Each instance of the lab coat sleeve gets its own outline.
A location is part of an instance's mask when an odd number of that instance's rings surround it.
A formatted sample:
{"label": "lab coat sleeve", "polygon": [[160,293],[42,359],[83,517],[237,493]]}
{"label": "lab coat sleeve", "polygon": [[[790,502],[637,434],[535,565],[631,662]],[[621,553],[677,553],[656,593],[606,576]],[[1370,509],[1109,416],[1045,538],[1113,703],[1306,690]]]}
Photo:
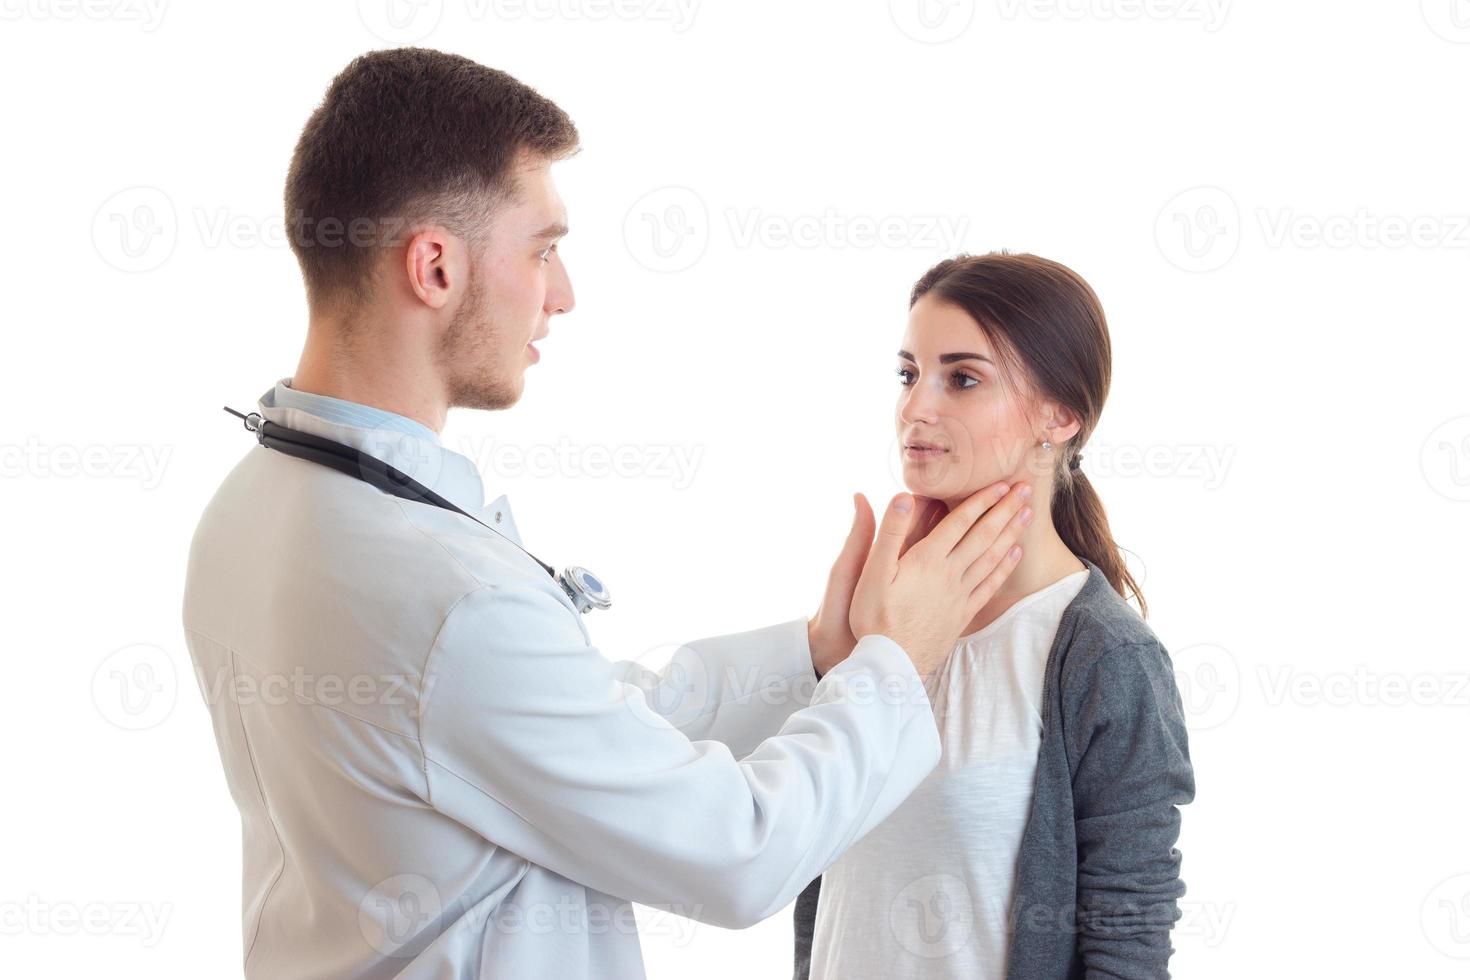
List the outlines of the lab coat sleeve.
{"label": "lab coat sleeve", "polygon": [[724,743],[737,758],[749,754],[763,740],[776,732],[794,711],[809,704],[817,683],[809,646],[806,619],[799,619],[750,631],[692,641],[675,649],[664,668],[656,671],[634,660],[613,664],[616,679],[642,689],[645,704],[691,739],[709,739]]}
{"label": "lab coat sleeve", "polygon": [[719,741],[692,741],[647,704],[642,688],[622,682],[612,663],[587,642],[573,613],[546,588],[519,583],[486,586],[464,595],[447,618],[426,661],[418,717],[428,803],[499,846],[594,890],[723,926],[743,927],[777,912],[850,845],[886,818],[936,765],[940,755],[938,732],[923,685],[903,650],[885,636],[864,636],[848,659],[823,677],[807,706],[792,711],[777,733],[739,760]]}

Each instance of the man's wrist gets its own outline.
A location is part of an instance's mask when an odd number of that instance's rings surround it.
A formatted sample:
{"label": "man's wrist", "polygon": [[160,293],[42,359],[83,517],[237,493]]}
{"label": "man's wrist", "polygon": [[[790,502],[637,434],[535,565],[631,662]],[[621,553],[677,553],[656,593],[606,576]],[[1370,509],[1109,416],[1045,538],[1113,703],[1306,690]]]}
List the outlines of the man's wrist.
{"label": "man's wrist", "polygon": [[819,681],[824,673],[821,666],[819,657],[815,623],[815,619],[807,619],[807,633],[808,649],[814,673]]}

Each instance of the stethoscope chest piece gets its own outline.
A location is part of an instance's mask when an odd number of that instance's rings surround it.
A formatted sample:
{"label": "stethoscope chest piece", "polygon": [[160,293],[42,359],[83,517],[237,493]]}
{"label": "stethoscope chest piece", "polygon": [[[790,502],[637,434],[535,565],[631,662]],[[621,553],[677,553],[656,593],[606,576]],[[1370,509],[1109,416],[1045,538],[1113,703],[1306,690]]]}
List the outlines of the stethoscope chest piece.
{"label": "stethoscope chest piece", "polygon": [[609,591],[600,579],[582,566],[567,566],[556,579],[579,612],[584,613],[592,609],[608,609],[612,603]]}

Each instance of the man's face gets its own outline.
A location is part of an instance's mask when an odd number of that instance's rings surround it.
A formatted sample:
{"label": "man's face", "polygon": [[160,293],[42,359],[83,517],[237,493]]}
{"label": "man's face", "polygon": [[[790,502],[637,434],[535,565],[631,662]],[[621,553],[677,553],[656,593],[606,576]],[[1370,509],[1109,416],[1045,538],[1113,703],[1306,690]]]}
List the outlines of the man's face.
{"label": "man's face", "polygon": [[549,162],[527,160],[516,168],[517,195],[495,210],[485,246],[470,255],[471,267],[466,296],[453,316],[441,346],[440,357],[448,383],[451,406],[485,409],[504,409],[518,401],[524,389],[524,371],[541,356],[533,344],[548,335],[551,316],[570,311],[575,303],[569,278],[557,250],[557,242],[567,231],[566,211],[551,179]]}

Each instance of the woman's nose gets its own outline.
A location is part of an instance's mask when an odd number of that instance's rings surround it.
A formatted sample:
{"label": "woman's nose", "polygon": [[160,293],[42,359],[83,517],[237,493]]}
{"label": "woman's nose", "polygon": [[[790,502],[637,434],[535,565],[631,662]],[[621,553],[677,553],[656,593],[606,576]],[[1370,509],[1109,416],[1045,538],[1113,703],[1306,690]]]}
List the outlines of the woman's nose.
{"label": "woman's nose", "polygon": [[921,381],[917,381],[906,389],[900,403],[899,416],[905,423],[924,422],[933,422],[937,417],[937,406],[938,400],[936,394],[930,390],[930,386]]}

